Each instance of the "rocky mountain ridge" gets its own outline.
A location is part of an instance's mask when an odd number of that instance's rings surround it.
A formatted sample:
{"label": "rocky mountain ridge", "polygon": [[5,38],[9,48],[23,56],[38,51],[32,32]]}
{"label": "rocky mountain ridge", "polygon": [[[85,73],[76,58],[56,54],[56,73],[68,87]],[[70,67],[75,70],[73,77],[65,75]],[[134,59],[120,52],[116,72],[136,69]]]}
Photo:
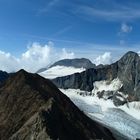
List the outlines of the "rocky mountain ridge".
{"label": "rocky mountain ridge", "polygon": [[130,51],[131,52],[127,52],[121,59],[114,63],[110,65],[104,66],[100,68],[94,68],[88,69],[85,71],[81,73],[77,73],[67,76],[57,78],[52,80],[55,85],[57,85],[57,87],[66,89],[68,88],[79,89],[88,91],[92,91],[94,89],[94,85],[93,83],[97,81],[107,80],[110,81],[114,80],[115,78],[119,78],[119,79],[122,83],[123,86],[118,90],[121,92],[123,92],[123,94],[128,95],[128,100],[132,101],[135,100],[140,100],[140,58],[138,54],[134,52]]}
{"label": "rocky mountain ridge", "polygon": [[96,139],[113,140],[114,138],[108,129],[107,129],[100,124],[95,122],[90,119],[73,104],[68,97],[67,97],[61,92],[57,88],[51,81],[44,78],[36,74],[27,73],[27,72],[21,69],[18,73],[12,74],[0,88],[0,140],[32,140],[30,139],[38,140],[58,140],[56,139],[65,140],[74,140],[81,139],[83,140]]}

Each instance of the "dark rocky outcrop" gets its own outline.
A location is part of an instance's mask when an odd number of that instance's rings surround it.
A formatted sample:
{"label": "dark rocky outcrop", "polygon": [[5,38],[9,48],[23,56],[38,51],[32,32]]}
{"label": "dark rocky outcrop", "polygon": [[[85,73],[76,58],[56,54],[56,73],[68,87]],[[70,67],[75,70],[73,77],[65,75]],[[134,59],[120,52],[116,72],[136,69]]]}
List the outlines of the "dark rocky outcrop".
{"label": "dark rocky outcrop", "polygon": [[140,78],[140,58],[137,53],[131,52],[126,53],[117,63],[118,67],[118,77],[123,83],[123,92],[125,93],[133,96],[134,95],[136,90],[137,90],[138,86],[140,86],[139,84]]}
{"label": "dark rocky outcrop", "polygon": [[109,130],[104,127],[100,124],[95,122],[90,119],[73,104],[68,97],[67,97],[57,89],[57,88],[51,81],[39,76],[40,75],[28,73],[21,69],[20,71],[10,76],[8,80],[4,83],[2,87],[0,87],[0,140],[48,140],[50,139],[55,140],[59,139],[60,140],[90,140],[97,139],[112,140],[114,139],[112,135]]}
{"label": "dark rocky outcrop", "polygon": [[[78,68],[86,68],[84,69],[95,68],[96,66],[96,65],[92,63],[89,59],[83,58],[76,58],[74,59],[65,59],[55,62],[54,64],[47,68],[42,68],[36,72],[39,73],[40,73],[47,70],[47,69],[52,67],[60,65],[59,66],[73,67]],[[101,67],[100,65],[99,67]]]}
{"label": "dark rocky outcrop", "polygon": [[122,86],[121,90],[124,94],[128,94],[129,96],[130,101],[135,100],[140,100],[140,58],[138,54],[130,51],[131,52],[126,53],[120,60],[110,65],[104,66],[100,68],[94,69],[95,68],[89,69],[81,73],[76,73],[68,76],[62,77],[57,78],[52,80],[54,84],[55,84],[60,88],[71,88],[84,90],[91,91],[93,88],[93,82],[103,80],[113,80],[113,79],[118,77],[121,81],[123,84],[123,88]]}
{"label": "dark rocky outcrop", "polygon": [[4,71],[0,71],[0,84],[1,84],[6,80],[8,79],[9,75],[8,73]]}
{"label": "dark rocky outcrop", "polygon": [[81,73],[77,73],[70,75],[62,77],[58,77],[58,78],[52,80],[54,84],[55,84],[60,88],[70,88],[79,89],[83,90],[90,91],[93,89],[93,82],[97,81],[106,80],[112,80],[117,77],[117,70],[118,68],[116,64],[111,64],[113,65],[109,65],[102,68],[97,69],[91,68],[93,69],[89,69]]}

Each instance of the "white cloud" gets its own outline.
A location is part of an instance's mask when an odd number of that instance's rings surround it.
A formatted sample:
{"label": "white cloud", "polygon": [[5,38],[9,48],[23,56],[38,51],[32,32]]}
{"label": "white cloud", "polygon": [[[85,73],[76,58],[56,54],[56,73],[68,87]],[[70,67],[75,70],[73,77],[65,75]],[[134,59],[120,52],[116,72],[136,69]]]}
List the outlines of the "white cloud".
{"label": "white cloud", "polygon": [[62,50],[62,55],[61,53],[60,59],[73,59],[75,56],[76,55],[72,52],[67,52],[67,51],[64,47]]}
{"label": "white cloud", "polygon": [[56,32],[53,36],[58,36],[64,34],[64,33],[69,31],[72,27],[72,25],[68,25],[70,26],[67,26],[63,28]]}
{"label": "white cloud", "polygon": [[35,71],[39,68],[45,66],[51,62],[52,52],[52,46],[49,44],[42,46],[38,43],[33,43],[32,45],[28,47],[28,49],[24,54],[23,52],[22,56],[20,60],[20,63],[24,65],[22,66],[21,67],[29,71]]}
{"label": "white cloud", "polygon": [[119,33],[118,31],[118,36],[122,37],[121,38],[120,41],[120,45],[126,45],[126,43],[127,43],[125,38],[128,34],[132,32],[133,28],[132,26],[125,23],[122,23],[120,29]]}
{"label": "white cloud", "polygon": [[120,45],[125,45],[126,41],[125,43],[125,40],[120,40]]}
{"label": "white cloud", "polygon": [[37,15],[44,14],[42,13],[47,13],[53,6],[59,2],[59,0],[52,0],[48,3],[47,4],[47,5],[41,9],[38,10]]}
{"label": "white cloud", "polygon": [[112,57],[110,52],[105,52],[104,54],[99,56],[96,58],[94,63],[97,65],[101,64],[105,64],[103,65],[107,64],[111,64],[112,62]]}
{"label": "white cloud", "polygon": [[[74,13],[75,12],[78,16],[80,13],[80,17],[82,16],[84,18],[89,19],[89,15],[91,20],[93,16],[93,21],[95,20],[94,17],[98,18],[102,20],[113,21],[130,21],[135,20],[140,18],[140,11],[139,7],[131,3],[132,4],[126,5],[122,5],[114,3],[112,3],[112,4],[107,2],[107,3],[104,3],[107,4],[108,3],[110,6],[110,8],[106,7],[107,8],[102,8],[102,9],[97,6],[80,5],[78,9],[80,10],[75,9]],[[114,8],[111,8],[112,7]]]}
{"label": "white cloud", "polygon": [[[38,43],[33,43],[29,45],[28,46],[26,51],[21,54],[18,58],[8,53],[1,51],[0,52],[0,70],[5,70],[3,71],[11,72],[16,71],[22,68],[30,72],[35,72],[39,69],[47,66],[61,59],[67,59],[65,58],[71,59],[77,57],[82,58],[80,57],[85,57],[90,59],[96,64],[109,64],[117,60],[125,53],[128,51],[132,51],[139,52],[140,55],[139,48],[139,44],[131,45],[128,46],[130,47],[111,46],[107,45],[93,44],[86,44],[80,45],[80,49],[75,47],[74,50],[75,53],[71,52],[64,48],[63,49],[59,49],[54,46],[52,41],[45,45],[42,45]],[[85,48],[86,46],[86,49],[82,49]],[[103,53],[103,55],[100,54]],[[75,55],[76,52],[76,57]],[[112,57],[111,55],[112,53]]]}
{"label": "white cloud", "polygon": [[74,53],[72,52],[67,52],[67,50],[65,48],[60,51],[57,51],[57,49],[53,47],[53,43],[51,42],[47,43],[49,44],[43,45],[42,45],[38,43],[34,43],[28,46],[26,51],[25,52],[21,54],[20,58],[16,58],[16,57],[11,55],[10,53],[6,53],[2,51],[0,51],[0,69],[5,71],[10,72],[16,71],[20,69],[24,69],[30,72],[35,72],[39,69],[45,67],[50,64],[61,59],[61,58],[65,59],[66,58],[74,58]]}
{"label": "white cloud", "polygon": [[132,26],[127,25],[126,23],[122,23],[121,28],[121,33],[130,33],[132,30],[133,29]]}
{"label": "white cloud", "polygon": [[19,59],[16,58],[9,53],[6,53],[2,51],[0,51],[0,69],[4,71],[10,72],[14,71],[19,68]]}

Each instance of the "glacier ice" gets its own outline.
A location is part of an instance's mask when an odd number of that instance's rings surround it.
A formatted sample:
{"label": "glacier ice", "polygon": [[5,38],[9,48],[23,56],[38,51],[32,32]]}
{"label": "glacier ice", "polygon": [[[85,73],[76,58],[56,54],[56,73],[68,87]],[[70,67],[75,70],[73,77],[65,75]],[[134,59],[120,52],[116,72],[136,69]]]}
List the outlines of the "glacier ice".
{"label": "glacier ice", "polygon": [[86,96],[80,95],[79,93],[85,91],[81,91],[78,89],[60,89],[63,93],[67,95],[83,112],[91,118],[95,120],[100,122],[105,125],[116,130],[123,135],[124,135],[129,138],[127,139],[130,140],[135,140],[136,138],[140,138],[140,112],[139,105],[140,107],[140,102],[136,102],[132,103],[129,104],[129,108],[126,104],[122,106],[117,107],[113,104],[112,100],[105,100],[101,98],[100,99],[96,96],[90,96],[90,92],[88,95],[86,90]]}

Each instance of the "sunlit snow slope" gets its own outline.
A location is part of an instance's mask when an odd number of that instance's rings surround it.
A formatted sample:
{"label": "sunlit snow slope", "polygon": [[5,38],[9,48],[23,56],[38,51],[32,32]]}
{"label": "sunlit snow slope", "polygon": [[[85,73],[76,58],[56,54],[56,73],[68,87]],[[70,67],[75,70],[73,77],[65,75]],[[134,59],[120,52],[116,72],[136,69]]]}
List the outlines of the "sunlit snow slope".
{"label": "sunlit snow slope", "polygon": [[60,77],[64,76],[69,75],[80,72],[85,71],[85,69],[83,68],[67,67],[65,66],[56,66],[52,67],[45,71],[38,74],[46,78],[51,79],[58,77]]}
{"label": "sunlit snow slope", "polygon": [[[119,78],[117,78],[111,81],[110,80],[106,81],[105,80],[101,81],[97,81],[93,83],[94,87],[94,88],[91,92],[83,91],[82,91],[78,89],[60,89],[63,93],[67,95],[74,103],[80,109],[92,119],[93,119],[103,124],[109,128],[113,128],[111,130],[118,132],[122,135],[123,138],[121,140],[136,140],[136,138],[140,138],[140,102],[128,102],[127,98],[130,96],[127,94],[123,94],[120,89],[121,89],[123,85]],[[86,70],[83,68],[78,68],[72,67],[60,66],[56,65],[58,66],[54,66],[43,72],[39,73],[43,77],[51,79],[68,75],[79,72],[79,73]],[[114,101],[125,103],[122,105],[116,106],[114,105]],[[118,138],[117,136],[118,140],[120,140],[119,138]],[[100,99],[99,97],[100,94]]]}
{"label": "sunlit snow slope", "polygon": [[[90,92],[73,89],[69,89],[63,90],[65,89],[60,89],[63,93],[67,95],[75,104],[91,118],[102,123],[103,124],[116,130],[121,134],[127,137],[126,139],[131,140],[135,140],[136,138],[140,138],[140,102],[133,102],[126,105],[126,104],[122,106],[117,107],[113,104],[112,100],[99,99],[96,95],[95,93],[94,97],[92,93],[90,93]],[[118,83],[116,86],[117,80],[114,84],[114,80],[112,83],[112,85],[113,89],[117,89],[118,85],[122,86],[121,85],[118,81]],[[99,83],[95,83],[96,85],[96,89],[99,85]],[[110,91],[111,89],[111,84],[109,87]],[[103,87],[101,88],[105,87],[102,85]]]}

